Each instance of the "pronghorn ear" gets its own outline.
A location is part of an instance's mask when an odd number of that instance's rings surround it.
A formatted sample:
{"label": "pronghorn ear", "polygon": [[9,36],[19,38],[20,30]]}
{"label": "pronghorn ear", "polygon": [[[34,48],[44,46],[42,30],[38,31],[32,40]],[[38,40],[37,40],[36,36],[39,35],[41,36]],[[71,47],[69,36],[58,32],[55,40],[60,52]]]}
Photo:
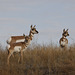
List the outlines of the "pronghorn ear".
{"label": "pronghorn ear", "polygon": [[22,35],[25,37],[25,34]]}
{"label": "pronghorn ear", "polygon": [[65,30],[68,31],[70,29]]}
{"label": "pronghorn ear", "polygon": [[63,32],[65,32],[65,29],[63,29]]}
{"label": "pronghorn ear", "polygon": [[32,24],[31,27],[32,29]]}

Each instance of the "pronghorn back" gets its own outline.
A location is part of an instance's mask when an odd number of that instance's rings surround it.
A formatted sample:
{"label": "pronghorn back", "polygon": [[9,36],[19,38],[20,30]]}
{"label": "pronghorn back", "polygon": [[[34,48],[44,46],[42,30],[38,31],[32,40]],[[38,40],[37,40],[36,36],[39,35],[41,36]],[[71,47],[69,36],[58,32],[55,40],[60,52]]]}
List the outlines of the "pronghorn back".
{"label": "pronghorn back", "polygon": [[7,40],[7,44],[15,43],[20,42],[24,42],[25,41],[25,37],[23,36],[12,36]]}

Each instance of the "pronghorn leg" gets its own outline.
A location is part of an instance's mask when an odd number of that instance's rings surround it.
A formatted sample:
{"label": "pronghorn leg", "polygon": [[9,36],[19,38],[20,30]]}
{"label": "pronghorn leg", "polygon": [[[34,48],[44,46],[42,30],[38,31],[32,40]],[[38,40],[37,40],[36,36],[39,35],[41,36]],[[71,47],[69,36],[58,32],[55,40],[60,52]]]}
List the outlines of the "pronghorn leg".
{"label": "pronghorn leg", "polygon": [[10,57],[13,53],[14,52],[10,51],[8,53],[7,62],[8,66],[9,65],[9,61]]}
{"label": "pronghorn leg", "polygon": [[23,61],[23,51],[21,49],[21,64]]}
{"label": "pronghorn leg", "polygon": [[23,61],[23,52],[22,49],[19,55],[20,55],[20,56],[18,60],[19,63],[22,63]]}
{"label": "pronghorn leg", "polygon": [[14,54],[11,55],[14,57]]}
{"label": "pronghorn leg", "polygon": [[21,63],[21,52],[19,52],[19,56],[18,63]]}

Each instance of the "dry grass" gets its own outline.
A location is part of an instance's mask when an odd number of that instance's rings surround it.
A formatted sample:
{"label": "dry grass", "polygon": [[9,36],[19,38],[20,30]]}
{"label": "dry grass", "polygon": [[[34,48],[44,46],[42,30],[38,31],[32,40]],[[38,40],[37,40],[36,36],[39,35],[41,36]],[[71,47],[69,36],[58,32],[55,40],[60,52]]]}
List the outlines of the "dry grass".
{"label": "dry grass", "polygon": [[41,46],[40,45],[38,46],[34,47],[36,48],[29,49],[24,52],[24,59],[22,64],[20,64],[16,61],[18,61],[19,55],[17,54],[15,54],[15,56],[10,58],[10,66],[7,66],[7,62],[6,64],[7,58],[7,52],[6,50],[2,50],[2,47],[0,50],[0,75],[75,75],[75,47],[70,47],[70,49],[66,50],[60,50],[60,48],[51,46],[43,46],[45,45]]}

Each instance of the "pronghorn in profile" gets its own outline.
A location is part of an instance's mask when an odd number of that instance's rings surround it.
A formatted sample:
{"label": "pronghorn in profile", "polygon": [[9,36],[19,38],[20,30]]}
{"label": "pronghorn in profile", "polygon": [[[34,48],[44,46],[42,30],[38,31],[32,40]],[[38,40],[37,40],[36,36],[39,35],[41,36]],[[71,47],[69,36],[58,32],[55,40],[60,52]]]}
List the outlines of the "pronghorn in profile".
{"label": "pronghorn in profile", "polygon": [[69,36],[68,32],[68,28],[67,30],[63,29],[62,38],[61,37],[59,43],[61,48],[67,48],[68,44],[68,39],[65,37]]}
{"label": "pronghorn in profile", "polygon": [[34,34],[38,34],[39,33],[36,29],[34,25],[33,27],[31,24],[31,29],[28,36],[25,36],[24,34],[25,41],[23,42],[14,43],[8,44],[7,49],[8,49],[8,53],[7,64],[9,64],[9,60],[11,55],[15,52],[19,52],[21,56],[21,62],[23,59],[23,50],[24,52],[32,40],[34,35]]}

